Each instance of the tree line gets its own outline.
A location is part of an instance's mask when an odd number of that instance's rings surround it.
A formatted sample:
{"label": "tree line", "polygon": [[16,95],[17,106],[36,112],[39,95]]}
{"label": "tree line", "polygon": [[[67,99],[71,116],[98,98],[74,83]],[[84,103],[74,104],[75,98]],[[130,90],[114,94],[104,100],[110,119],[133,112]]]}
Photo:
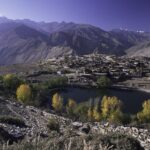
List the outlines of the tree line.
{"label": "tree line", "polygon": [[[52,96],[51,103],[52,107],[55,112],[67,115],[69,117],[76,119],[90,121],[106,121],[114,123],[122,123],[126,124],[131,122],[131,121],[135,120],[139,122],[144,122],[149,123],[150,121],[150,100],[147,100],[143,102],[142,107],[143,107],[141,111],[137,113],[134,117],[130,115],[124,114],[122,110],[123,104],[123,102],[116,97],[115,96],[111,97],[105,96],[101,99],[99,98],[91,99],[87,102],[83,103],[78,103],[74,100],[70,98],[66,103],[61,95],[57,93],[56,93]],[[33,85],[26,83],[26,81],[21,79],[18,77],[12,74],[8,74],[0,77],[0,81],[3,85],[9,94],[10,93],[14,94],[18,101],[22,102],[26,104],[33,104],[34,99],[38,99],[41,96],[43,101],[44,100],[44,96],[46,90],[53,87],[57,87],[65,85],[67,81],[66,78],[60,77],[53,80],[51,79],[46,83],[38,85]],[[98,80],[99,86],[101,85],[100,84],[105,87],[110,85],[110,80],[105,78],[102,78]],[[39,95],[42,93],[43,95]],[[107,82],[104,81],[106,80]]]}

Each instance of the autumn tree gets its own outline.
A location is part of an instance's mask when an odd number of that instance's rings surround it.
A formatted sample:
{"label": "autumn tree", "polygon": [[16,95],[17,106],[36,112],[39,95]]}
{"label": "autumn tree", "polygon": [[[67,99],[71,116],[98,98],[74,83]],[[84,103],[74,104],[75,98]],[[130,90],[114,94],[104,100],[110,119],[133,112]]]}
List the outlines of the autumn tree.
{"label": "autumn tree", "polygon": [[77,105],[76,101],[72,99],[69,99],[66,107],[66,110],[69,115],[73,115],[76,107]]}
{"label": "autumn tree", "polygon": [[99,111],[98,111],[96,107],[93,109],[93,119],[96,121],[100,121],[101,117],[101,115]]}
{"label": "autumn tree", "polygon": [[101,112],[100,107],[100,98],[96,98],[95,101],[95,105],[93,111],[93,119],[96,121],[100,121],[101,117],[100,110]]}
{"label": "autumn tree", "polygon": [[142,104],[143,110],[141,112],[137,113],[137,117],[140,122],[150,122],[150,100],[146,100],[148,101],[144,101],[143,106]]}
{"label": "autumn tree", "polygon": [[87,114],[88,113],[87,115],[89,120],[92,121],[93,119],[93,111],[94,105],[94,101],[91,97],[89,101],[89,106],[88,110]]}
{"label": "autumn tree", "polygon": [[121,110],[117,109],[116,111],[112,112],[108,118],[108,121],[112,123],[122,123],[124,120],[124,116]]}
{"label": "autumn tree", "polygon": [[16,93],[17,97],[18,100],[24,102],[28,102],[30,99],[32,95],[32,92],[30,86],[26,84],[21,84],[23,85],[20,85],[17,89]]}
{"label": "autumn tree", "polygon": [[121,112],[122,102],[116,97],[110,97],[104,96],[101,103],[101,109],[103,117],[104,118],[110,121],[114,121],[115,123],[115,119],[118,123],[117,119],[118,120],[120,120],[123,116],[122,110]]}
{"label": "autumn tree", "polygon": [[63,107],[63,98],[57,93],[55,93],[52,98],[52,105],[54,109],[58,112],[62,111]]}

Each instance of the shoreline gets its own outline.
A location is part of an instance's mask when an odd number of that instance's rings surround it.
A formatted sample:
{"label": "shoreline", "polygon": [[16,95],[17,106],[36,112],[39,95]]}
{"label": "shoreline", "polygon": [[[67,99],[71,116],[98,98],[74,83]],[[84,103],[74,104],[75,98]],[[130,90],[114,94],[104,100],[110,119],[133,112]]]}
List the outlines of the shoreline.
{"label": "shoreline", "polygon": [[136,91],[140,91],[148,93],[150,93],[150,89],[141,88],[133,87],[121,86],[115,85],[111,87],[114,89],[119,89],[123,90]]}
{"label": "shoreline", "polygon": [[139,88],[136,90],[142,91],[148,93],[150,93],[150,89],[147,89]]}
{"label": "shoreline", "polygon": [[101,89],[112,89],[116,90],[131,91],[139,91],[143,92],[150,93],[150,89],[140,88],[135,87],[131,87],[119,85],[116,84],[106,88],[99,88],[95,85],[90,85],[82,84],[78,83],[80,84],[68,84],[64,86],[60,87],[57,87],[49,89],[51,92],[52,92],[64,89],[69,87],[76,88],[81,88],[88,89],[92,88]]}
{"label": "shoreline", "polygon": [[[118,90],[133,91],[139,91],[143,92],[150,93],[150,89],[141,88],[131,87],[126,86],[122,86],[115,84],[117,85],[112,85],[112,86],[105,89],[114,89]],[[65,87],[68,87],[83,88],[88,88],[86,89],[91,88],[97,88],[97,86],[89,85],[74,84],[70,84]]]}

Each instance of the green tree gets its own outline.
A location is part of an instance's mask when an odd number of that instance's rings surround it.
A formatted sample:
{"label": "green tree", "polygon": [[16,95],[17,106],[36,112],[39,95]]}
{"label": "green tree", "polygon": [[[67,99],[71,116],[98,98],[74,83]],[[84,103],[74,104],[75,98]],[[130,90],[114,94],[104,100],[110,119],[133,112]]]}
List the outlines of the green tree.
{"label": "green tree", "polygon": [[12,74],[7,74],[3,76],[3,81],[5,88],[9,89],[10,90],[15,91],[17,88],[22,82],[16,75]]}
{"label": "green tree", "polygon": [[18,100],[25,103],[28,102],[29,102],[30,98],[31,100],[32,92],[30,86],[26,84],[21,84],[23,85],[20,85],[17,89],[16,93],[17,97]]}
{"label": "green tree", "polygon": [[100,77],[97,79],[97,84],[99,88],[105,88],[110,87],[112,83],[111,82],[111,81],[108,77],[104,76]]}
{"label": "green tree", "polygon": [[137,117],[140,122],[148,122],[149,124],[150,120],[150,100],[146,100],[148,101],[144,101],[143,106],[142,104],[143,110],[141,112],[137,113]]}

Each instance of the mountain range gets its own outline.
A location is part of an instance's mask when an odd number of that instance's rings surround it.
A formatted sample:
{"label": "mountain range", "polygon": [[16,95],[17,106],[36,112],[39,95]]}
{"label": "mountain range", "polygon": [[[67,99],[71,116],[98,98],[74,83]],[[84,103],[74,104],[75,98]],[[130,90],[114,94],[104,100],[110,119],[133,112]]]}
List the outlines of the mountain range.
{"label": "mountain range", "polygon": [[70,22],[71,23],[61,22],[62,23],[54,22],[49,23],[45,22],[37,22],[26,19],[22,20],[15,20],[9,19],[5,17],[0,17],[0,63],[1,65],[5,64],[6,65],[20,63],[29,63],[36,62],[40,60],[43,60],[64,55],[75,55],[73,54],[80,55],[89,54],[95,52],[106,54],[113,54],[119,56],[127,55],[130,56],[150,56],[150,33],[142,32],[129,31],[117,29],[110,31],[105,31],[97,27],[91,25],[85,24],[78,24]]}

